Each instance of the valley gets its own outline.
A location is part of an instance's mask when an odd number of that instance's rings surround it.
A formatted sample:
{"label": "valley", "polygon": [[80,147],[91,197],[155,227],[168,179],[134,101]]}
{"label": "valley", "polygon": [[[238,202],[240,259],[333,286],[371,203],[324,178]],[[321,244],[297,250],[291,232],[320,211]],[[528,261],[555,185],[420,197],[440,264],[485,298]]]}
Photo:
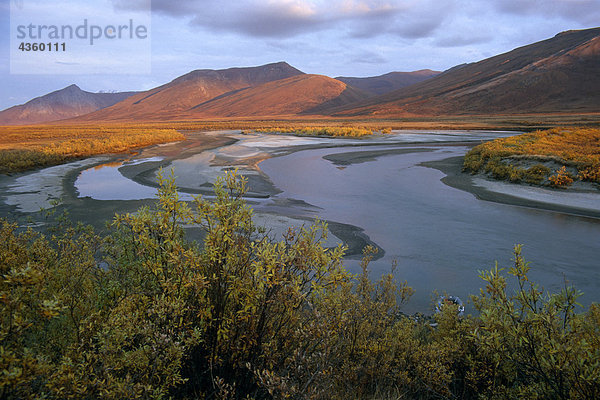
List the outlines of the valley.
{"label": "valley", "polygon": [[[369,243],[381,252],[370,265],[374,278],[390,270],[393,262],[398,263],[395,273],[397,279],[409,281],[416,291],[406,311],[430,313],[432,291],[453,293],[466,299],[480,287],[477,270],[498,260],[503,266],[509,263],[510,250],[515,243],[523,243],[533,265],[532,276],[548,290],[557,290],[565,278],[586,293],[583,300],[587,304],[598,300],[594,264],[598,249],[595,239],[600,233],[600,209],[595,194],[557,194],[548,189],[537,194],[506,184],[499,188],[460,172],[462,155],[481,140],[512,136],[512,132],[484,131],[395,131],[390,134],[353,138],[323,138],[251,133],[233,130],[189,133],[186,141],[150,147],[130,156],[98,157],[2,179],[2,215],[25,221],[33,217],[36,225],[43,226],[45,219],[38,209],[53,209],[52,199],[61,201],[56,211],[67,210],[73,218],[100,228],[117,213],[133,212],[141,206],[153,203],[158,185],[156,175],[158,170],[173,171],[183,201],[190,201],[197,195],[212,197],[212,183],[227,170],[235,168],[248,179],[247,203],[253,208],[257,224],[263,224],[277,241],[287,228],[309,224],[317,218],[329,222],[330,236],[329,246],[345,242],[349,247],[345,263],[351,272],[359,273],[358,260],[363,247]],[[189,227],[188,234],[198,239],[201,232]]]}
{"label": "valley", "polygon": [[[0,134],[0,399],[101,399],[401,399],[599,398],[600,389],[600,157],[600,28],[587,26],[597,22],[598,8],[588,2],[555,2],[549,9],[512,2],[472,2],[469,12],[445,2],[225,2],[152,2],[143,7],[141,2],[110,2],[116,18],[127,13],[152,16],[152,58],[127,74],[34,75],[12,62],[15,57],[39,72],[83,70],[88,62],[104,71],[135,58],[131,42],[100,39],[84,49],[63,44],[64,53],[17,53],[11,37],[11,65],[5,65]],[[34,2],[11,1],[11,15],[35,11]],[[116,57],[96,57],[102,45]],[[59,9],[62,18],[83,7]]]}

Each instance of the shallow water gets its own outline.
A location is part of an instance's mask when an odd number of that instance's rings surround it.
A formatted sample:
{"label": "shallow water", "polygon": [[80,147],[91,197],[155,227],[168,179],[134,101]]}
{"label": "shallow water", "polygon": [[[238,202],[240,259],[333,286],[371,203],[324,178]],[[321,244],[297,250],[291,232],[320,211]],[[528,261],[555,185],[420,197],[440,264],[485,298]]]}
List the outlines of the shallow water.
{"label": "shallow water", "polygon": [[[264,161],[260,167],[283,192],[279,195],[303,200],[320,208],[319,217],[360,226],[371,239],[385,250],[385,256],[371,264],[373,276],[390,270],[393,259],[398,261],[396,276],[401,280],[406,280],[417,291],[408,307],[409,311],[423,310],[429,306],[432,291],[446,292],[467,299],[469,294],[476,293],[483,283],[478,277],[478,270],[491,269],[497,260],[502,267],[510,267],[513,245],[524,244],[523,253],[532,266],[531,276],[547,289],[560,290],[566,279],[585,292],[584,302],[599,301],[600,273],[600,220],[477,200],[472,194],[445,185],[439,180],[445,176],[440,171],[419,166],[419,163],[464,154],[466,148],[449,147],[435,149],[431,152],[381,156],[374,161],[350,165],[341,169],[322,157],[328,154],[349,151],[345,149],[324,149],[303,151]],[[350,260],[348,264],[353,271],[358,272],[358,263]]]}
{"label": "shallow water", "polygon": [[[372,278],[389,271],[394,260],[399,261],[395,274],[398,279],[407,281],[417,291],[405,311],[429,311],[432,291],[447,292],[466,300],[484,284],[477,276],[479,270],[491,269],[497,260],[501,267],[510,267],[513,246],[522,242],[524,258],[532,262],[531,276],[547,289],[560,290],[566,279],[585,292],[582,303],[587,304],[600,299],[600,220],[541,210],[478,200],[473,194],[447,186],[439,180],[445,176],[440,170],[419,166],[424,162],[463,155],[469,149],[463,142],[476,142],[510,134],[499,132],[413,132],[362,139],[330,139],[231,133],[227,135],[238,140],[235,144],[195,153],[168,162],[166,168],[173,168],[184,199],[190,199],[192,191],[205,188],[227,169],[238,166],[242,173],[252,178],[269,180],[273,184],[260,186],[271,196],[265,199],[252,199],[252,204],[261,222],[283,231],[287,225],[301,225],[306,217],[317,217],[362,228],[367,236],[385,251],[384,256],[371,264]],[[89,201],[110,205],[110,212],[120,212],[120,207],[130,207],[136,199],[155,199],[156,188],[125,177],[125,169],[149,166],[149,178],[153,177],[153,168],[163,158],[159,147],[148,157],[143,154],[133,160],[85,168],[98,160],[89,160],[43,170],[17,178],[7,178],[2,181],[4,204],[18,206],[21,212],[32,212],[49,198],[58,197],[67,181],[62,171],[82,170],[74,181],[75,198],[72,203]],[[594,205],[594,195],[560,194],[568,200]],[[503,186],[497,190],[516,194],[530,191],[527,187]],[[347,259],[346,264],[351,271],[358,272],[358,261]],[[172,155],[174,148],[168,146],[164,152]],[[256,166],[256,158],[265,160]],[[269,191],[272,186],[282,192]]]}
{"label": "shallow water", "polygon": [[82,171],[79,175],[75,183],[79,197],[89,197],[98,200],[125,200],[148,199],[156,198],[157,192],[155,188],[139,184],[128,179],[121,174],[118,168],[123,166],[123,162],[117,162],[98,166]]}

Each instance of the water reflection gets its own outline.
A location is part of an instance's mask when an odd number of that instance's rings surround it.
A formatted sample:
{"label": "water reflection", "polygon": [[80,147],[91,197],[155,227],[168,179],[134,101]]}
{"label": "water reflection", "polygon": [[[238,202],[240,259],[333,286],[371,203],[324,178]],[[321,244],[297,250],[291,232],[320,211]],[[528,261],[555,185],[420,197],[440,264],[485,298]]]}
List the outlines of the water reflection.
{"label": "water reflection", "polygon": [[127,200],[148,199],[156,197],[156,188],[142,185],[126,178],[119,172],[118,168],[122,166],[124,162],[113,162],[115,163],[104,164],[82,171],[75,182],[76,187],[80,197],[90,197],[99,200]]}

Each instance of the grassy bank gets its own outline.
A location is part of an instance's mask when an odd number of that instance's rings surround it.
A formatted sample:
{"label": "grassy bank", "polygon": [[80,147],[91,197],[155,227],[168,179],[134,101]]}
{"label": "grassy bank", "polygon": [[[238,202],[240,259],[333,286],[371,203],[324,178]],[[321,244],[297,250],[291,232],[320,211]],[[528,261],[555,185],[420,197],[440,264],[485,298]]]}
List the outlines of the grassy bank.
{"label": "grassy bank", "polygon": [[108,125],[110,126],[36,126],[0,127],[0,173],[11,173],[41,167],[59,164],[77,158],[109,153],[118,153],[141,147],[185,139],[184,135],[172,128]]}
{"label": "grassy bank", "polygon": [[189,121],[139,122],[106,123],[71,125],[63,125],[59,122],[32,126],[8,126],[0,127],[0,173],[8,173],[57,164],[79,157],[127,151],[134,148],[184,139],[180,131],[235,130],[290,133],[309,135],[358,137],[378,132],[387,133],[392,130],[411,129],[450,129],[517,130],[528,131],[560,124],[566,126],[590,126],[592,131],[600,125],[600,114],[587,115],[479,116],[412,117],[393,119],[380,119],[324,118],[314,117],[287,119],[233,119]]}
{"label": "grassy bank", "polygon": [[586,181],[600,184],[600,128],[554,128],[491,141],[475,147],[465,156],[464,165],[464,170],[474,173],[483,172],[497,179],[558,187],[567,186],[577,180]]}
{"label": "grassy bank", "polygon": [[[319,136],[342,137],[359,137],[371,135],[375,132],[372,128],[358,127],[323,126],[315,127],[300,126],[298,127],[289,126],[285,127],[265,127],[252,129],[253,132],[266,133],[285,133],[303,136]],[[390,133],[392,129],[384,128],[380,132]]]}

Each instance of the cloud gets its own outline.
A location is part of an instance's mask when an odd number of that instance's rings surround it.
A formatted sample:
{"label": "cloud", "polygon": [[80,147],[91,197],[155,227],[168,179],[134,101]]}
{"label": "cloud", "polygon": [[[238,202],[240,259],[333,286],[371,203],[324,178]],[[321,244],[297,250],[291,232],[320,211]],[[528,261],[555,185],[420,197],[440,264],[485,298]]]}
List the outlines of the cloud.
{"label": "cloud", "polygon": [[356,63],[369,64],[384,64],[390,61],[379,54],[371,51],[365,51],[353,57],[351,61]]}
{"label": "cloud", "polygon": [[534,16],[559,18],[573,21],[585,25],[597,26],[600,19],[600,0],[495,0],[494,4],[497,10],[504,13],[523,16]]}
{"label": "cloud", "polygon": [[270,1],[266,3],[255,3],[249,2],[243,3],[239,6],[232,6],[228,9],[215,8],[210,12],[198,12],[191,18],[191,24],[203,28],[228,32],[235,32],[255,37],[290,37],[302,33],[322,28],[327,23],[327,19],[317,13],[315,7],[308,3],[300,1]]}
{"label": "cloud", "polygon": [[[241,0],[234,2],[225,2],[218,0],[189,0],[185,2],[175,2],[168,0],[152,0],[152,11],[175,18],[185,19],[191,26],[210,31],[233,33],[251,37],[281,39],[311,33],[337,30],[355,38],[368,38],[390,34],[406,38],[417,38],[427,36],[437,29],[448,14],[444,11],[457,0],[446,0],[441,4],[436,0],[262,0]],[[142,9],[148,0],[112,0],[115,7],[125,9]]]}
{"label": "cloud", "polygon": [[477,17],[464,15],[447,22],[440,30],[434,39],[433,44],[439,47],[447,48],[452,47],[468,46],[478,44],[491,42],[495,39],[494,30],[490,28],[488,24],[484,26],[478,22]]}
{"label": "cloud", "polygon": [[469,33],[469,34],[456,33],[452,33],[448,35],[442,35],[434,41],[434,44],[440,47],[456,47],[485,43],[490,41],[494,38],[490,35]]}

